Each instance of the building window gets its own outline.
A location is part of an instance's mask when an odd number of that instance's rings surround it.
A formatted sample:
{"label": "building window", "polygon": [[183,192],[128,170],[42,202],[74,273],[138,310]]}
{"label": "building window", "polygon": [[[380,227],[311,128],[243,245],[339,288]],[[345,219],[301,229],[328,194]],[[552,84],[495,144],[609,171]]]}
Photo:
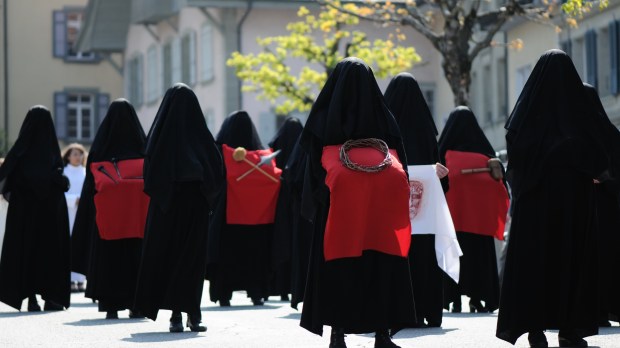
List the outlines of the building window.
{"label": "building window", "polygon": [[62,10],[57,10],[53,12],[53,49],[54,57],[62,58],[66,61],[81,62],[95,62],[99,60],[93,52],[81,52],[76,49],[77,40],[84,21],[84,8],[66,8]]}
{"label": "building window", "polygon": [[181,37],[181,81],[186,84],[190,86],[194,86],[196,82],[196,67],[195,36],[196,36],[194,31],[190,31]]}
{"label": "building window", "polygon": [[127,70],[126,74],[127,78],[127,88],[126,95],[128,100],[133,104],[135,108],[141,107],[143,102],[143,60],[142,55],[138,55],[133,58],[127,62]]}
{"label": "building window", "polygon": [[168,42],[163,46],[162,53],[162,67],[163,73],[162,86],[164,91],[171,87],[173,83],[173,75],[172,71],[173,65],[173,57],[172,42]]}
{"label": "building window", "polygon": [[209,23],[205,23],[201,29],[201,79],[202,83],[211,81],[214,77],[214,73],[213,50],[213,32],[212,27]]}
{"label": "building window", "polygon": [[531,65],[526,65],[517,69],[515,73],[515,88],[516,96],[515,100],[517,100],[521,93],[531,73],[532,68]]}
{"label": "building window", "polygon": [[160,95],[159,88],[160,87],[158,79],[157,51],[155,44],[154,44],[148,49],[147,54],[146,62],[147,76],[147,96],[146,98],[148,103],[152,103],[158,100]]}
{"label": "building window", "polygon": [[87,91],[70,91],[66,92],[56,92],[54,96],[55,106],[55,125],[57,133],[59,139],[67,141],[76,141],[89,142],[93,140],[97,128],[105,114],[109,105],[110,99],[108,94],[103,94]]}

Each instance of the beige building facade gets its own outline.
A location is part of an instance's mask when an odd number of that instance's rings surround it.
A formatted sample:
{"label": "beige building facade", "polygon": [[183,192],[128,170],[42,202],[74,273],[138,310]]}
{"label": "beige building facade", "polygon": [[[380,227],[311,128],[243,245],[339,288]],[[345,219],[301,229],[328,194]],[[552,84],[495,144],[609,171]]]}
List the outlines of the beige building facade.
{"label": "beige building facade", "polygon": [[[314,12],[319,8],[315,1],[304,0],[292,1],[268,1],[164,0],[156,1],[134,0],[125,2],[121,0],[89,0],[92,12],[85,26],[90,33],[80,38],[81,47],[98,51],[102,41],[112,39],[103,34],[104,30],[92,30],[97,22],[106,23],[114,19],[114,13],[103,7],[116,3],[130,11],[131,15],[124,40],[119,39],[117,52],[124,55],[124,94],[134,104],[145,130],[150,127],[166,89],[176,82],[186,83],[194,90],[201,104],[209,129],[216,135],[223,120],[230,112],[241,109],[248,111],[255,123],[264,144],[268,143],[277,130],[282,119],[274,114],[274,106],[266,101],[258,101],[254,93],[240,93],[241,84],[232,69],[225,65],[232,52],[257,53],[262,50],[255,38],[286,34],[286,24],[298,20],[296,13],[300,6],[304,5]],[[412,30],[406,30],[407,41],[403,44],[414,46],[425,62],[409,71],[417,77],[433,109],[441,107],[436,100],[437,72],[440,68],[436,52],[425,38]],[[393,29],[379,27],[370,23],[364,23],[358,28],[368,33],[369,39],[386,38]],[[308,63],[300,60],[290,60],[289,65],[294,73]],[[386,89],[388,80],[379,81],[381,89]],[[304,120],[307,114],[292,114]]]}
{"label": "beige building facade", "polygon": [[41,104],[49,108],[53,114],[58,136],[63,143],[76,141],[88,144],[93,138],[99,122],[103,117],[111,100],[121,96],[122,76],[107,60],[120,57],[109,57],[89,52],[79,52],[75,48],[77,36],[83,24],[87,0],[5,0],[2,7],[2,24],[0,28],[6,29],[0,49],[3,88],[0,94],[2,122],[0,128],[7,132],[9,146],[17,138],[22,122],[29,108],[34,105]]}

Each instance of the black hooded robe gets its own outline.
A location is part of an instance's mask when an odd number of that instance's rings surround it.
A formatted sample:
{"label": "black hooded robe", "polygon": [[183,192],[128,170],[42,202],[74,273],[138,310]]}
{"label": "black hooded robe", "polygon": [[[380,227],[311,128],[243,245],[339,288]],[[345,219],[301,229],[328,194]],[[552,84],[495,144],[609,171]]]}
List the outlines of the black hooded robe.
{"label": "black hooded robe", "polygon": [[595,185],[592,179],[601,178],[608,166],[604,148],[597,139],[599,135],[595,125],[598,110],[588,99],[580,78],[570,58],[563,51],[551,50],[542,55],[534,68],[506,124],[509,161],[507,176],[511,185],[513,197],[513,211],[496,333],[497,337],[514,344],[523,333],[548,329],[568,330],[581,338],[598,333],[598,267],[596,225]]}
{"label": "black hooded robe", "polygon": [[150,198],[134,307],[147,317],[155,321],[159,309],[167,309],[199,316],[206,264],[207,234],[210,213],[223,182],[221,156],[208,129],[198,101],[192,90],[184,84],[177,84],[166,92],[147,139],[144,168],[145,190]]}
{"label": "black hooded robe", "polygon": [[[444,305],[447,309],[450,302],[460,302],[461,295],[468,295],[472,301],[484,301],[484,309],[492,312],[498,308],[499,300],[499,280],[494,237],[476,234],[471,231],[456,231],[457,238],[463,254],[460,259],[460,275],[458,284],[448,276],[444,276]],[[495,157],[495,152],[479,125],[475,116],[469,108],[461,106],[451,112],[439,140],[439,156],[445,164],[445,153],[449,150],[478,153],[491,158]]]}
{"label": "black hooded robe", "polygon": [[584,84],[586,91],[592,103],[596,105],[603,131],[599,134],[610,158],[610,179],[595,186],[596,194],[599,242],[599,258],[600,262],[599,275],[600,304],[601,306],[600,317],[601,322],[611,319],[615,321],[620,321],[620,278],[616,273],[620,266],[620,255],[617,251],[620,242],[620,132],[610,121],[606,113],[596,90],[592,85]]}
{"label": "black hooded robe", "polygon": [[68,211],[64,193],[68,190],[68,180],[63,175],[63,164],[51,114],[44,106],[35,106],[30,109],[22,125],[18,138],[8,154],[0,170],[0,180],[1,192],[10,202],[7,214],[6,229],[0,264],[0,301],[20,311],[23,299],[39,293],[45,301],[50,301],[66,308],[70,307],[70,252]]}
{"label": "black hooded robe", "polygon": [[301,321],[301,326],[321,336],[324,324],[343,329],[345,333],[365,333],[412,326],[416,323],[415,310],[408,258],[366,249],[361,256],[336,259],[326,262],[323,253],[324,234],[330,206],[330,193],[325,183],[326,172],[322,166],[321,161],[324,146],[342,144],[349,139],[379,138],[386,142],[389,147],[396,150],[402,163],[406,163],[406,156],[397,123],[385,104],[383,97],[370,68],[362,61],[356,58],[348,58],[338,63],[315,102],[301,137],[301,145],[308,157],[302,204],[302,215],[313,222],[314,231],[307,282]]}
{"label": "black hooded robe", "polygon": [[104,240],[100,238],[95,218],[96,210],[94,202],[95,190],[95,181],[89,165],[94,162],[141,158],[146,138],[140,122],[132,105],[126,99],[118,99],[111,104],[105,117],[99,127],[89,152],[85,182],[83,187],[71,241],[71,246],[74,257],[72,259],[72,269],[82,272],[87,275],[88,283],[85,296],[98,301],[99,311],[115,311],[133,308],[139,266],[142,248],[142,238],[132,238],[113,240]]}
{"label": "black hooded robe", "polygon": [[[408,165],[428,165],[440,162],[437,139],[438,133],[433,118],[416,79],[410,73],[401,73],[392,79],[385,92],[385,99],[400,128],[407,157]],[[416,234],[411,237],[411,245],[409,253],[409,260],[418,324],[423,326],[425,318],[428,325],[435,327],[441,326],[443,313],[443,271],[438,267],[435,249],[435,235],[431,234],[420,235]],[[448,185],[448,177],[447,176],[440,181],[446,192]]]}
{"label": "black hooded robe", "polygon": [[269,144],[269,147],[274,151],[280,150],[281,151],[276,158],[276,167],[283,169],[282,180],[282,185],[279,193],[274,224],[274,229],[272,241],[272,267],[273,271],[269,295],[278,295],[284,297],[288,296],[291,291],[292,284],[291,273],[292,234],[293,230],[293,209],[290,182],[286,179],[287,173],[286,167],[291,154],[300,135],[304,127],[299,120],[300,119],[289,117],[284,122],[277,133]]}
{"label": "black hooded robe", "polygon": [[[240,290],[247,290],[247,295],[255,301],[259,301],[268,296],[269,286],[271,246],[273,233],[273,224],[249,225],[226,224],[226,182],[222,186],[222,192],[218,199],[209,230],[209,250],[208,255],[207,278],[210,282],[210,299],[214,302],[230,301],[233,291]],[[242,147],[248,150],[258,150],[263,148],[255,127],[246,111],[237,111],[228,116],[223,123],[216,137],[216,142],[220,148],[225,144],[232,148]]]}

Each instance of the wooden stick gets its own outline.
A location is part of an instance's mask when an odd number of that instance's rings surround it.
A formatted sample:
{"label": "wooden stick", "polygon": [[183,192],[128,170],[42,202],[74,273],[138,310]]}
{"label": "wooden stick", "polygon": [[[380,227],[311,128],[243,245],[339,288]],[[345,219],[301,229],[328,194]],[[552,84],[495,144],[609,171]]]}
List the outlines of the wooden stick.
{"label": "wooden stick", "polygon": [[491,172],[491,169],[489,168],[474,168],[472,169],[463,169],[461,170],[461,174],[469,174],[485,172]]}
{"label": "wooden stick", "polygon": [[[263,174],[269,178],[273,181],[277,183],[279,182],[279,180],[275,178],[270,174],[265,171],[261,168],[252,162],[247,159],[248,158],[243,158],[244,161]],[[248,172],[243,175],[245,175],[249,174],[249,172]],[[241,178],[237,178],[237,181],[241,180],[239,179]]]}

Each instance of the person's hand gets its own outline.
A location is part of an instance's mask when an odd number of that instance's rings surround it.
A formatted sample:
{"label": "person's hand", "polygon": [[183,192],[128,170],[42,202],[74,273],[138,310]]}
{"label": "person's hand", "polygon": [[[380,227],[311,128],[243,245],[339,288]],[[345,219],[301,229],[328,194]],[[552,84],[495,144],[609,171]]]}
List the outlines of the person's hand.
{"label": "person's hand", "polygon": [[593,183],[596,184],[600,184],[600,181],[596,179],[593,179]]}
{"label": "person's hand", "polygon": [[440,163],[436,163],[436,173],[439,179],[441,179],[447,176],[449,172],[448,168],[443,165]]}
{"label": "person's hand", "polygon": [[80,199],[79,197],[77,198],[76,199],[76,203],[75,204],[77,208],[79,205]]}

